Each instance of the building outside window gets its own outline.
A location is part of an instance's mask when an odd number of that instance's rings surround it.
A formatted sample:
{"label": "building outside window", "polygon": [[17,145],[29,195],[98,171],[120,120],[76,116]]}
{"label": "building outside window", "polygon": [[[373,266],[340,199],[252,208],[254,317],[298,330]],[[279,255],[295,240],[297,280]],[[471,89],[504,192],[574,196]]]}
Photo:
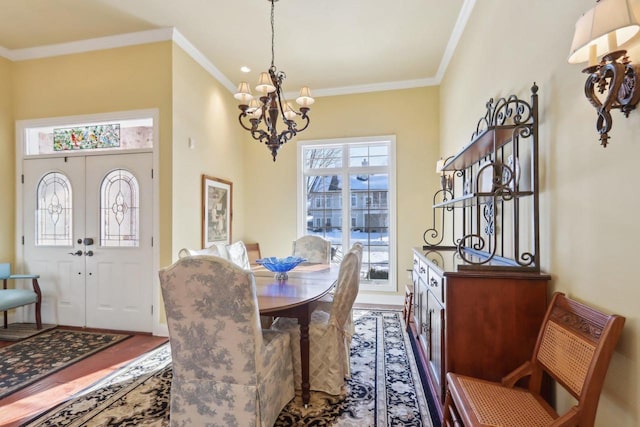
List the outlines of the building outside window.
{"label": "building outside window", "polygon": [[364,248],[361,275],[361,290],[395,291],[396,286],[395,257],[395,200],[394,137],[377,138],[353,138],[338,140],[300,142],[299,147],[299,226],[298,235],[309,234],[319,235],[332,241],[333,262],[339,262],[344,252],[356,242],[361,242]]}

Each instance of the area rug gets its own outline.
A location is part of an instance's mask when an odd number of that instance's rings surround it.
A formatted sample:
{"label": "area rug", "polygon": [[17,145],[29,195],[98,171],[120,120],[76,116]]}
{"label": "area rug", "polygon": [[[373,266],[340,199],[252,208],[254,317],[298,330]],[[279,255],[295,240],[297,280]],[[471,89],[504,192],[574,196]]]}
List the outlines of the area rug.
{"label": "area rug", "polygon": [[47,331],[56,327],[58,325],[52,324],[42,324],[42,329],[37,329],[36,323],[12,323],[7,325],[6,329],[0,326],[0,341],[19,341]]}
{"label": "area rug", "polygon": [[[305,411],[299,403],[299,396],[287,405],[278,417],[276,426],[310,425],[317,426],[365,426],[369,427],[388,426],[432,426],[431,421],[408,335],[404,331],[399,312],[391,311],[372,311],[354,310],[356,333],[353,339],[351,352],[352,378],[347,382],[346,398],[338,402],[328,396],[312,392],[311,411]],[[23,426],[66,426],[139,425],[169,426],[171,359],[169,344],[164,344],[80,393],[68,401],[42,414]]]}
{"label": "area rug", "polygon": [[8,346],[0,348],[0,399],[26,386],[93,354],[129,337],[130,335],[94,333],[79,331],[54,329]]}

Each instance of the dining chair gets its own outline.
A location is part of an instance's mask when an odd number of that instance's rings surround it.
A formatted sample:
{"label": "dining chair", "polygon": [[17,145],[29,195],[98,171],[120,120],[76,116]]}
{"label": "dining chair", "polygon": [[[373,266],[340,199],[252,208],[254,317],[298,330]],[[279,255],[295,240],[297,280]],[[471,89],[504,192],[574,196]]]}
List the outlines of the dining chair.
{"label": "dining chair", "polygon": [[246,249],[247,252],[250,265],[255,266],[253,265],[258,265],[255,261],[262,258],[259,243],[245,243]]}
{"label": "dining chair", "polygon": [[[348,366],[348,357],[349,349],[346,344],[347,340],[344,326],[349,316],[359,288],[359,261],[357,251],[348,251],[339,267],[338,281],[330,312],[316,310],[312,313],[309,328],[310,353],[309,367],[310,389],[344,397],[345,378],[349,375]],[[296,319],[280,317],[273,322],[272,329],[289,332],[294,371],[294,383],[297,385],[301,383],[300,338],[300,330]]]}
{"label": "dining chair", "polygon": [[183,248],[178,252],[178,257],[181,258],[188,256],[203,255],[209,255],[221,257],[230,261],[244,269],[249,270],[251,267],[249,259],[248,251],[243,241],[238,241],[230,244],[222,243],[215,243],[208,248],[196,250],[193,249]]}
{"label": "dining chair", "polygon": [[[353,320],[353,312],[351,309],[344,325],[345,340],[346,354],[346,363],[345,367],[347,373],[346,377],[350,378],[350,356],[349,351],[351,344],[352,338],[355,333],[355,326]],[[324,311],[330,313],[332,309],[335,294],[337,287],[340,283],[339,281],[332,292],[319,299],[314,305],[314,310]],[[350,251],[354,251],[358,258],[358,270],[360,271],[362,260],[363,245],[359,242],[355,242],[350,249]]]}
{"label": "dining chair", "polygon": [[220,256],[220,252],[217,247],[214,245],[208,248],[200,249],[193,249],[183,248],[179,250],[178,255],[179,258],[183,258],[189,256],[203,255]]}
{"label": "dining chair", "polygon": [[[607,315],[556,292],[553,297],[543,321],[531,359],[496,383],[449,372],[447,376],[447,388],[443,413],[443,425],[448,426],[570,426],[593,427],[599,398],[608,366],[624,325],[625,318],[617,315]],[[542,378],[547,373],[576,400],[576,404],[560,416],[541,396]],[[529,377],[528,388],[516,387],[518,380]]]}
{"label": "dining chair", "polygon": [[194,256],[179,259],[174,264],[159,271],[160,282],[166,313],[172,357],[173,373],[171,388],[170,420],[172,426],[193,425],[229,425],[271,427],[282,409],[294,396],[292,360],[289,334],[260,328],[254,274],[222,258],[210,256]]}
{"label": "dining chair", "polygon": [[300,237],[293,242],[292,255],[302,257],[308,260],[306,262],[328,264],[331,262],[331,242],[328,240],[316,235],[306,235],[301,237]]}

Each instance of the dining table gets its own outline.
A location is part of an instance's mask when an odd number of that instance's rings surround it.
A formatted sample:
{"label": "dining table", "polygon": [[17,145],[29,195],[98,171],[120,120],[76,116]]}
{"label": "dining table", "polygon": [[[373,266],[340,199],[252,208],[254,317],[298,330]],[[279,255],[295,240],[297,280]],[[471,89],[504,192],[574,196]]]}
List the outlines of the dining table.
{"label": "dining table", "polygon": [[330,264],[315,264],[303,263],[288,272],[288,277],[284,279],[276,279],[274,273],[259,265],[252,267],[255,279],[258,304],[260,315],[278,317],[297,318],[300,330],[301,388],[302,403],[307,408],[310,396],[309,361],[309,324],[315,302],[330,292],[337,281],[339,266]]}

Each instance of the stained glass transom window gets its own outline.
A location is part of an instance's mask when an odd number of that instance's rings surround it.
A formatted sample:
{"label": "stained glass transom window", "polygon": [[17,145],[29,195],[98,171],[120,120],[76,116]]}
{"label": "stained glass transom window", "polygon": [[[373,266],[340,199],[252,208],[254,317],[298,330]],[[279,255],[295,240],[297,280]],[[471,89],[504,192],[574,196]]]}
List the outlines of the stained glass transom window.
{"label": "stained glass transom window", "polygon": [[37,189],[35,246],[72,246],[72,190],[69,179],[63,174],[58,172],[50,172],[43,177],[38,184]]}
{"label": "stained glass transom window", "polygon": [[101,186],[101,204],[100,208],[101,224],[101,246],[112,247],[139,247],[139,185],[135,176],[125,169],[118,169],[108,173],[103,180]]}

